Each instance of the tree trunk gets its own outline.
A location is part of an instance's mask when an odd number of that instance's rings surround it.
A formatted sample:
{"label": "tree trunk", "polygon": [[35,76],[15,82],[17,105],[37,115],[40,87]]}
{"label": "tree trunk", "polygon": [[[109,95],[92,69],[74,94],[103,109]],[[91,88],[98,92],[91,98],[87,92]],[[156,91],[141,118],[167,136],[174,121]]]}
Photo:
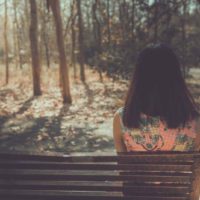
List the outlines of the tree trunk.
{"label": "tree trunk", "polygon": [[36,1],[34,0],[30,0],[30,13],[31,17],[30,28],[30,33],[29,31],[31,49],[32,65],[33,86],[33,92],[34,96],[38,96],[42,94],[40,86],[40,61],[38,49],[38,44],[37,37],[38,39],[37,26],[37,8]]}
{"label": "tree trunk", "polygon": [[111,36],[110,21],[110,0],[107,0],[107,34],[108,40],[107,38],[108,42],[108,46],[110,46],[111,40]]}
{"label": "tree trunk", "polygon": [[[95,55],[97,58],[98,54],[101,54],[102,50],[102,41],[101,30],[101,26],[99,20],[98,21],[96,10],[97,12],[97,6],[99,2],[99,0],[95,0],[95,2],[92,7],[93,22],[93,26],[94,40],[96,49],[95,54],[97,55]],[[100,66],[97,66],[97,68],[99,75],[100,80],[102,83],[103,79],[102,72]]]}
{"label": "tree trunk", "polygon": [[59,54],[60,69],[61,75],[62,89],[63,103],[71,103],[72,101],[71,97],[70,90],[69,74],[67,65],[65,52],[63,36],[62,20],[60,12],[60,1],[58,0],[49,0],[49,4],[53,13],[56,27],[56,31],[57,43]]}
{"label": "tree trunk", "polygon": [[49,47],[48,42],[49,42],[47,33],[46,32],[46,26],[45,29],[43,33],[43,37],[44,41],[45,50],[46,64],[49,69],[50,67],[50,60],[49,51]]}
{"label": "tree trunk", "polygon": [[135,41],[135,37],[134,33],[135,27],[135,0],[132,0],[132,4],[131,15],[131,36],[133,43]]}
{"label": "tree trunk", "polygon": [[101,26],[99,21],[97,17],[96,10],[97,12],[97,6],[99,2],[98,0],[95,0],[95,2],[92,7],[93,19],[93,26],[94,40],[96,44],[97,50],[101,52],[102,42],[101,30]]}
{"label": "tree trunk", "polygon": [[20,67],[22,70],[22,58],[20,52],[21,48],[20,39],[19,29],[20,31],[19,24],[17,14],[16,2],[17,3],[15,0],[13,0],[14,14],[14,19],[16,26],[16,33],[17,47],[17,58],[19,62]]}
{"label": "tree trunk", "polygon": [[186,17],[187,5],[187,0],[183,0],[182,4],[183,3],[182,7],[183,6],[182,22],[182,53],[183,57],[182,72],[185,79],[187,73],[186,70],[186,58],[185,60],[186,56],[186,27],[185,29],[186,19],[185,21]]}
{"label": "tree trunk", "polygon": [[125,43],[128,39],[128,35],[129,37],[128,32],[129,32],[128,29],[128,23],[129,15],[128,11],[127,4],[126,0],[122,0],[124,1],[119,5],[119,15],[121,30],[121,32],[123,44],[125,44]]}
{"label": "tree trunk", "polygon": [[7,85],[9,81],[9,68],[8,53],[8,45],[7,30],[7,0],[5,0],[4,3],[5,12],[4,25],[4,58],[6,70],[6,74],[5,81]]}
{"label": "tree trunk", "polygon": [[17,43],[16,32],[16,28],[15,23],[13,20],[12,28],[13,40],[14,54],[15,65],[17,66],[15,66],[17,70],[18,67],[18,60],[16,59],[17,57]]}
{"label": "tree trunk", "polygon": [[84,65],[85,59],[84,61],[84,56],[83,52],[84,52],[83,33],[83,24],[82,17],[81,6],[81,2],[80,0],[76,0],[77,5],[78,21],[79,33],[78,37],[79,47],[79,57],[80,69],[80,73],[81,81],[84,82],[85,82],[85,72]]}
{"label": "tree trunk", "polygon": [[71,60],[73,68],[73,71],[74,79],[78,78],[77,77],[77,73],[75,59],[75,55],[76,39],[76,35],[75,26],[76,18],[77,14],[75,12],[75,8],[76,4],[75,0],[73,0],[71,7],[71,16],[72,14],[71,29],[72,44],[71,55]]}
{"label": "tree trunk", "polygon": [[154,42],[156,43],[158,40],[158,0],[155,0],[155,18],[154,33]]}
{"label": "tree trunk", "polygon": [[47,27],[49,23],[49,13],[44,12],[46,11],[44,6],[44,2],[41,3],[43,3],[42,5],[44,9],[43,10],[41,15],[42,21],[42,29],[41,29],[43,41],[44,45],[45,51],[46,64],[49,69],[50,66],[50,60],[49,45],[49,34],[47,30],[48,30],[48,27]]}

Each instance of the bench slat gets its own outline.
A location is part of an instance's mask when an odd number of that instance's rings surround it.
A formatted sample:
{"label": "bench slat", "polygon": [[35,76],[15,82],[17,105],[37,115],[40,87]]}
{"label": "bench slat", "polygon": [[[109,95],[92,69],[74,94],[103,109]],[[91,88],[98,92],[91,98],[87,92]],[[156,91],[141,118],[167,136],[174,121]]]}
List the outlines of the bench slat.
{"label": "bench slat", "polygon": [[15,180],[0,180],[0,184],[4,185],[8,184],[13,184],[17,182],[25,182],[29,183],[33,182],[45,183],[54,184],[52,183],[57,183],[58,185],[63,183],[64,184],[72,184],[78,185],[79,183],[80,187],[82,185],[102,185],[113,186],[111,185],[118,186],[122,186],[120,185],[127,186],[132,186],[147,187],[151,186],[159,188],[160,187],[167,187],[178,188],[176,187],[190,188],[190,184],[188,183],[181,183],[179,184],[167,182],[163,183],[150,183],[148,182],[140,184],[134,185],[134,182],[128,181],[77,181],[59,180],[60,181],[52,180]]}
{"label": "bench slat", "polygon": [[[177,162],[181,161],[186,162],[186,161],[191,162],[193,162],[194,158],[199,156],[198,153],[190,152],[137,152],[133,152],[129,153],[121,153],[121,155],[112,154],[108,155],[105,156],[105,153],[99,155],[92,153],[91,154],[87,153],[74,155],[52,154],[47,155],[41,154],[30,154],[16,153],[0,153],[0,160],[6,161],[11,160],[11,161],[18,160],[39,161],[43,161],[68,162],[109,162],[113,161],[133,163],[134,162],[138,163],[139,162],[151,162],[149,163],[156,162],[160,163],[162,162],[166,163],[171,162]],[[89,155],[91,156],[86,156]]]}
{"label": "bench slat", "polygon": [[180,186],[176,187],[162,186],[157,185],[157,186],[136,186],[128,184],[127,185],[122,183],[123,182],[88,182],[84,181],[84,182],[79,181],[75,182],[67,181],[24,181],[18,180],[20,181],[8,182],[3,181],[5,182],[0,181],[0,188],[3,189],[20,189],[41,190],[66,190],[97,191],[125,191],[130,194],[139,194],[141,195],[145,193],[152,194],[186,194],[190,192],[191,192],[190,188],[185,186],[180,187]]}
{"label": "bench slat", "polygon": [[54,199],[59,200],[63,199],[68,200],[85,200],[87,199],[92,200],[93,199],[98,200],[96,199],[103,200],[115,200],[113,199],[136,200],[188,200],[189,196],[168,196],[168,197],[161,195],[157,196],[153,195],[154,196],[146,195],[140,195],[142,196],[137,195],[127,196],[125,198],[121,192],[101,192],[93,191],[95,192],[71,191],[62,191],[42,190],[44,191],[36,190],[11,190],[13,191],[7,190],[0,190],[0,196],[4,198],[6,200],[10,198],[8,197],[14,197],[18,199],[20,198],[22,200],[26,198],[27,199],[33,199],[37,200],[40,198],[44,200],[47,199],[49,200]]}
{"label": "bench slat", "polygon": [[98,175],[140,175],[145,176],[143,175],[150,176],[177,176],[183,176],[183,177],[187,176],[187,177],[192,175],[192,172],[185,171],[181,172],[173,171],[155,171],[157,170],[151,171],[137,170],[133,171],[125,170],[112,170],[114,171],[106,170],[63,170],[65,169],[59,170],[55,169],[57,170],[48,169],[44,170],[36,169],[17,169],[13,168],[15,169],[0,169],[0,174],[6,174],[13,173],[24,174],[31,173],[31,174],[35,173],[40,174],[44,174],[67,175],[95,175],[93,176]]}
{"label": "bench slat", "polygon": [[69,171],[61,170],[56,171],[54,170],[47,170],[43,171],[39,170],[30,170],[24,169],[26,170],[21,169],[23,170],[0,170],[0,179],[14,179],[31,180],[29,179],[36,180],[77,180],[98,181],[117,181],[121,180],[122,181],[129,180],[135,182],[155,181],[162,182],[170,182],[168,181],[179,183],[183,182],[190,183],[191,181],[191,176],[177,176],[147,175],[120,175],[116,172],[106,173],[103,170],[101,174],[94,174],[82,172],[73,174]]}
{"label": "bench slat", "polygon": [[151,157],[147,156],[141,156],[141,157],[137,155],[133,157],[134,156],[123,156],[125,157],[119,156],[120,157],[114,156],[110,156],[94,157],[90,157],[86,156],[86,157],[81,156],[77,157],[58,157],[52,158],[44,157],[44,160],[42,157],[36,158],[38,157],[24,157],[26,158],[20,157],[13,158],[11,157],[5,158],[0,156],[0,162],[26,162],[31,162],[35,161],[36,162],[61,162],[59,163],[67,162],[71,163],[82,162],[86,163],[89,162],[97,163],[102,162],[106,163],[107,162],[118,162],[130,164],[133,163],[155,163],[159,164],[166,163],[179,163],[192,164],[194,161],[193,157],[189,156],[184,157],[183,155],[179,157],[175,157],[171,156],[167,157],[162,156],[162,157],[155,156]]}
{"label": "bench slat", "polygon": [[114,162],[112,163],[61,163],[57,163],[49,162],[51,163],[35,162],[30,163],[24,162],[12,162],[8,163],[1,163],[0,168],[1,169],[15,168],[16,169],[35,169],[33,168],[42,169],[52,169],[79,170],[89,170],[87,169],[94,170],[133,170],[131,171],[138,170],[155,170],[164,171],[168,170],[175,171],[192,171],[192,165],[190,164],[181,165],[175,164],[167,164],[169,163],[163,164],[142,164],[119,164]]}

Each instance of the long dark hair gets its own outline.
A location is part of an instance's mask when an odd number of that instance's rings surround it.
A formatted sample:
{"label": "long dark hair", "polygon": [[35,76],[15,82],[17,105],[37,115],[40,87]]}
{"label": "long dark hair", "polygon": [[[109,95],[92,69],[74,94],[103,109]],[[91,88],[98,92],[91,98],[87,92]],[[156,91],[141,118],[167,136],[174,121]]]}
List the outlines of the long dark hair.
{"label": "long dark hair", "polygon": [[181,72],[180,65],[179,61],[176,55],[170,47],[164,44],[155,44],[147,47],[143,50],[139,54],[127,96],[125,103],[123,115],[123,123],[126,127],[131,128],[138,128],[140,123],[140,119],[141,113],[145,114],[149,116],[159,116],[162,121],[166,122],[168,128],[177,128],[181,126],[185,127],[185,123],[199,116],[197,106],[194,101],[187,87]]}

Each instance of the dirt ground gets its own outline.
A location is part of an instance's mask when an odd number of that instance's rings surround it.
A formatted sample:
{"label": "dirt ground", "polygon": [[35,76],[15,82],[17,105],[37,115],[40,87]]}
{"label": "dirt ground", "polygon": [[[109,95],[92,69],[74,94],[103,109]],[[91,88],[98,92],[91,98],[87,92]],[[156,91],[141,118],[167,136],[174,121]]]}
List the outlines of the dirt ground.
{"label": "dirt ground", "polygon": [[114,82],[109,78],[105,76],[103,82],[99,82],[99,77],[97,73],[91,70],[87,69],[86,74],[87,80],[84,85],[79,81],[71,80],[71,90],[73,101],[72,105],[67,105],[63,106],[58,81],[58,71],[55,67],[42,73],[42,87],[43,95],[39,97],[32,97],[32,88],[30,71],[25,67],[21,72],[15,73],[12,71],[10,79],[11,81],[8,86],[1,85],[0,90],[0,151],[19,151],[42,152],[52,151],[68,153],[71,152],[107,152],[114,151],[114,147],[112,135],[112,121],[113,115],[116,110],[122,103],[127,87],[127,81],[120,81]]}

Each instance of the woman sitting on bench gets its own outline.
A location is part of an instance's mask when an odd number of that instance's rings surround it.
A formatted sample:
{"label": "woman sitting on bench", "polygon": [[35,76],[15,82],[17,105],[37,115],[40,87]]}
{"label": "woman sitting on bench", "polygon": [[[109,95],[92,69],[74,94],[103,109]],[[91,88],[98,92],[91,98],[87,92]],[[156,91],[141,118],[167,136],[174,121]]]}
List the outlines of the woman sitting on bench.
{"label": "woman sitting on bench", "polygon": [[117,111],[114,117],[113,124],[114,141],[117,152],[144,151],[192,151],[200,149],[200,119],[197,107],[187,87],[181,72],[179,60],[171,48],[163,44],[148,46],[139,54],[132,80],[124,106]]}

